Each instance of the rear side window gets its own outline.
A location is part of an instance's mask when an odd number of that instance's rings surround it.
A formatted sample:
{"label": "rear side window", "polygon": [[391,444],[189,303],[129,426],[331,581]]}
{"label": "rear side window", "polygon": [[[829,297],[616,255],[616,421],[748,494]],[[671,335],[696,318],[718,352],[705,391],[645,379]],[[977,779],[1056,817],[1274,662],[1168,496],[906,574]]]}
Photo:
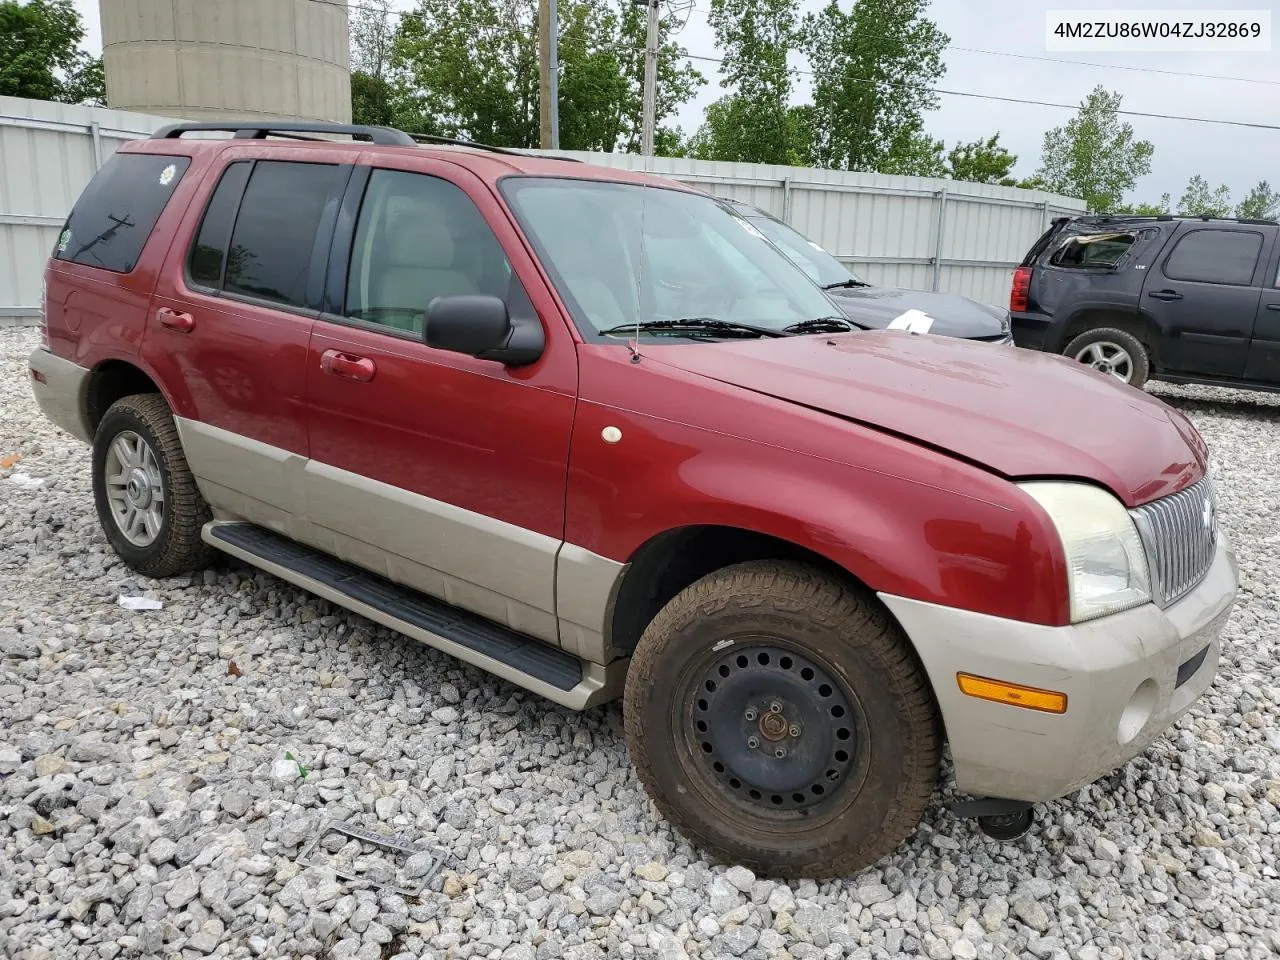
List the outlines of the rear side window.
{"label": "rear side window", "polygon": [[117,153],[98,171],[77,201],[58,241],[54,254],[55,258],[120,273],[129,273],[136,267],[146,243],[175,189],[190,165],[189,157],[148,154]]}
{"label": "rear side window", "polygon": [[1101,268],[1115,267],[1136,241],[1136,234],[1125,232],[1085,235],[1072,237],[1062,244],[1050,258],[1050,264],[1060,267]]}
{"label": "rear side window", "polygon": [[230,164],[223,174],[209,202],[189,258],[189,276],[195,284],[214,289],[221,289],[228,243],[240,201],[252,167],[252,162],[242,161]]}
{"label": "rear side window", "polygon": [[1250,285],[1263,244],[1263,236],[1258,232],[1211,229],[1198,229],[1185,234],[1179,241],[1165,262],[1164,274],[1171,279],[1238,285]]}
{"label": "rear side window", "polygon": [[189,271],[192,283],[226,293],[297,307],[306,307],[310,268],[325,207],[346,170],[338,165],[285,161],[260,161],[230,164],[211,197],[189,258]]}

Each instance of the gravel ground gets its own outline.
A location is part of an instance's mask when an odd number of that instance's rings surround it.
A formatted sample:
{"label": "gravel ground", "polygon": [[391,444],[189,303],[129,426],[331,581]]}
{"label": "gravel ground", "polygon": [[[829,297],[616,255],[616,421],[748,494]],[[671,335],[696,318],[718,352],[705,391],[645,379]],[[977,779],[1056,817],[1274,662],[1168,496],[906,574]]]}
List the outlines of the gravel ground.
{"label": "gravel ground", "polygon": [[[141,580],[115,560],[98,529],[88,480],[88,449],[50,427],[32,402],[23,363],[36,331],[0,328],[0,456],[23,456],[0,477],[0,955],[19,958],[251,957],[721,958],[955,957],[1251,959],[1280,953],[1280,680],[1276,570],[1280,552],[1280,396],[1153,387],[1190,413],[1223,465],[1223,521],[1239,550],[1244,588],[1227,632],[1222,676],[1190,715],[1130,766],[1074,798],[1044,807],[1030,835],[1013,845],[996,845],[946,814],[941,790],[918,833],[892,857],[846,882],[779,884],[707,863],[658,818],[629,769],[617,707],[573,714],[335,608],[265,574],[227,562],[189,581]],[[325,817],[420,837],[451,850],[448,866],[418,899],[387,895],[296,862]],[[123,610],[119,595],[162,599],[159,611]],[[424,867],[420,856],[397,871],[410,879]],[[319,853],[326,863],[353,850]]]}

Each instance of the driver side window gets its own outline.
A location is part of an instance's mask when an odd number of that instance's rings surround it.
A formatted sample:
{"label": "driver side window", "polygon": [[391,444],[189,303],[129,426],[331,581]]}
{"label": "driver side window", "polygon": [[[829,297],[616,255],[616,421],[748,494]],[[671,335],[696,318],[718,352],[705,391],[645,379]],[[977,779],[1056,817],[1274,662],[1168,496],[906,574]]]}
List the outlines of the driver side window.
{"label": "driver side window", "polygon": [[421,337],[427,307],[434,298],[470,294],[492,295],[508,301],[513,278],[511,266],[499,242],[477,208],[460,188],[437,177],[409,172],[378,169],[372,172],[356,227],[348,275],[345,316]]}

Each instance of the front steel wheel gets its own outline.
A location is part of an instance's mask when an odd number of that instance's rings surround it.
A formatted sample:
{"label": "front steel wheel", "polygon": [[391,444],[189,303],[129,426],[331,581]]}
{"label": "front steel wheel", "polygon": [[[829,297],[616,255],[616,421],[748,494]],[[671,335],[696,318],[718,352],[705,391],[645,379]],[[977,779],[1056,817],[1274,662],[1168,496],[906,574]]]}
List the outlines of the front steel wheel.
{"label": "front steel wheel", "polygon": [[647,627],[632,657],[624,699],[627,744],[640,779],[662,814],[691,841],[718,860],[744,864],[763,876],[818,878],[846,876],[892,852],[916,828],[936,784],[941,744],[940,722],[925,674],[899,627],[870,595],[803,564],[765,561],[734,565],[706,576],[677,595]]}

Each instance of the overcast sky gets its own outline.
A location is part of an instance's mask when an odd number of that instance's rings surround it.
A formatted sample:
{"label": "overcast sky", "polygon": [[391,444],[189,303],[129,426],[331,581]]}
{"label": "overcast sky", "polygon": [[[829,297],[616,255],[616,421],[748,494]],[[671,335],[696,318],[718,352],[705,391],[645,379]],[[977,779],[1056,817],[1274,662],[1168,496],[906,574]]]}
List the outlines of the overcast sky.
{"label": "overcast sky", "polygon": [[[929,14],[952,40],[944,59],[948,70],[940,86],[958,91],[1078,104],[1098,82],[1123,94],[1123,109],[1280,124],[1280,52],[1217,54],[1046,54],[1044,16],[1046,9],[1114,8],[1102,0],[934,0]],[[1152,173],[1138,183],[1131,197],[1155,202],[1163,192],[1172,193],[1175,204],[1191,174],[1201,173],[1214,185],[1227,183],[1237,200],[1261,178],[1280,187],[1280,132],[1129,116],[1137,134],[1156,145]],[[925,116],[928,131],[950,145],[999,132],[1003,143],[1020,158],[1015,173],[1028,176],[1037,165],[1044,131],[1069,119],[1069,110],[943,95],[939,109]],[[693,0],[695,7],[679,39],[690,53],[716,57],[714,37],[705,17],[711,0]],[[1131,9],[1270,9],[1258,0],[1128,0],[1122,6]],[[720,95],[714,63],[697,63],[709,82],[679,116],[687,132],[698,125],[703,108]],[[89,43],[95,52],[101,47],[97,0],[76,0],[89,27]],[[974,51],[1082,60],[1108,67],[1037,61]],[[1148,72],[1152,68],[1269,82],[1200,79]],[[803,11],[819,8],[826,0],[799,0]],[[414,6],[412,0],[395,0],[402,10]],[[805,96],[806,78],[800,77],[798,94]]]}

